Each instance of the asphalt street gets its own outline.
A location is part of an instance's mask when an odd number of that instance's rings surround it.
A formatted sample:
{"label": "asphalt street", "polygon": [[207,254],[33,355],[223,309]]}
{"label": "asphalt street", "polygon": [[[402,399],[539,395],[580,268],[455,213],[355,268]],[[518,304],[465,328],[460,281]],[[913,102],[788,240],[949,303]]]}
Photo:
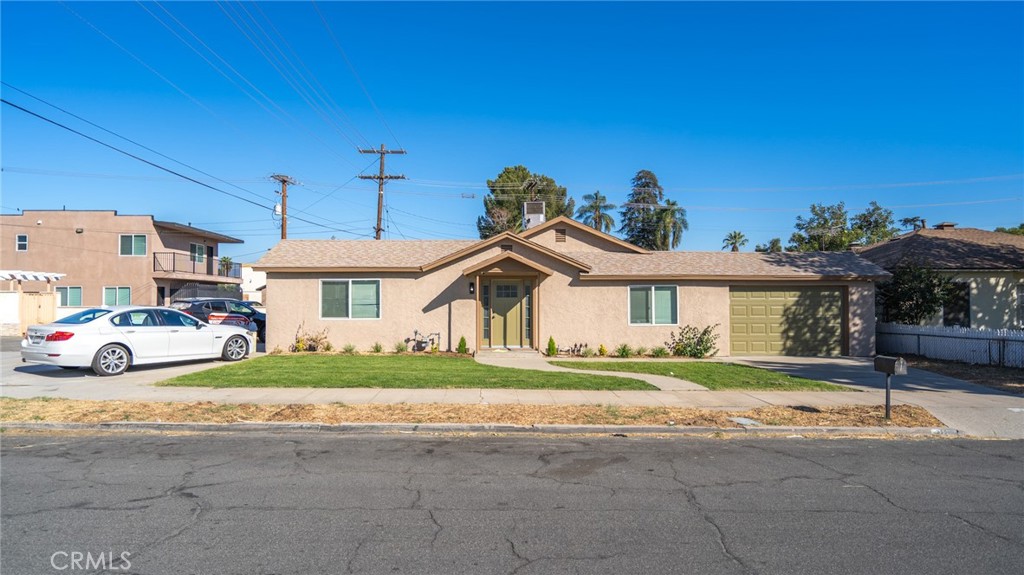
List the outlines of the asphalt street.
{"label": "asphalt street", "polygon": [[[0,455],[3,574],[111,573],[224,575],[344,573],[504,574],[559,573],[829,574],[834,573],[1019,573],[1024,558],[1024,441],[743,439],[592,437],[579,438],[291,434],[136,435],[4,435]],[[71,563],[75,552],[93,557],[93,570],[74,570]]]}

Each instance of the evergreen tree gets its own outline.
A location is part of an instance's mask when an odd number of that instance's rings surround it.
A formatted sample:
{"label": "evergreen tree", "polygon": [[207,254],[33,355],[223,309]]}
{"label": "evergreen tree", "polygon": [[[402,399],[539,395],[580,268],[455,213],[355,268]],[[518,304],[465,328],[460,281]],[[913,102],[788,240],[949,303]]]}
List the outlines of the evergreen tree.
{"label": "evergreen tree", "polygon": [[558,185],[553,179],[545,175],[532,173],[524,166],[519,165],[512,167],[506,167],[495,180],[487,180],[489,191],[483,200],[485,213],[477,219],[478,232],[482,240],[507,230],[518,232],[523,230],[523,203],[527,201],[545,201],[545,219],[551,219],[563,215],[572,217],[575,205],[574,199],[568,198],[566,188]]}
{"label": "evergreen tree", "polygon": [[664,193],[655,174],[648,170],[639,170],[631,181],[632,189],[620,213],[622,225],[618,231],[624,235],[625,240],[642,248],[653,250],[659,249],[657,236],[662,223],[659,218],[658,208],[664,199]]}

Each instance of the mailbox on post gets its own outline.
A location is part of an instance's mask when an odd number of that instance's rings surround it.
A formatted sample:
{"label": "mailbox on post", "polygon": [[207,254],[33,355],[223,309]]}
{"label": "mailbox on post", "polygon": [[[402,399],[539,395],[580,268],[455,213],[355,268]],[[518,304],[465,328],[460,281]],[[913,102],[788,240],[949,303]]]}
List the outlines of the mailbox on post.
{"label": "mailbox on post", "polygon": [[886,356],[876,356],[874,360],[874,370],[889,375],[907,375],[907,366],[906,361],[902,358]]}
{"label": "mailbox on post", "polygon": [[887,356],[876,356],[874,360],[874,371],[886,374],[886,393],[885,420],[891,420],[891,376],[896,375],[907,375],[907,366],[906,361],[902,358]]}

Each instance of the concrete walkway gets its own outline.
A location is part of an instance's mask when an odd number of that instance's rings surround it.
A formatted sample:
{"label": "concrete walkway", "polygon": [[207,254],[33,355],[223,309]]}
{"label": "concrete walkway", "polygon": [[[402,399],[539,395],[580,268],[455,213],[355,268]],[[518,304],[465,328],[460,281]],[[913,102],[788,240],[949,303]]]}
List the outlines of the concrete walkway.
{"label": "concrete walkway", "polygon": [[[186,373],[210,369],[224,364],[214,361],[132,369],[122,376],[101,378],[84,369],[72,371],[21,363],[19,353],[7,351],[0,354],[0,395],[17,398],[56,397],[75,399],[155,401],[209,401],[221,403],[436,403],[570,405],[591,404],[633,406],[695,407],[739,410],[770,405],[832,406],[837,405],[878,405],[884,402],[884,376],[873,372],[870,358],[727,358],[732,361],[848,386],[865,393],[807,392],[711,391],[687,382],[651,382],[677,388],[637,391],[529,390],[497,389],[378,389],[236,388],[156,387],[153,383]],[[1024,397],[1007,394],[929,372],[912,369],[910,375],[894,377],[893,403],[923,406],[950,427],[972,436],[1024,439]],[[492,365],[559,371],[537,355],[512,355],[482,359]]]}
{"label": "concrete walkway", "polygon": [[[535,352],[507,351],[478,352],[475,358],[478,363],[499,367],[536,370],[541,371],[576,373],[594,375],[593,371],[560,367],[552,365],[548,362],[547,358]],[[650,374],[628,373],[606,373],[601,375],[618,376],[641,380],[654,386],[660,390],[667,391],[709,391],[705,387],[679,378]],[[587,361],[615,361],[606,359],[595,359]]]}

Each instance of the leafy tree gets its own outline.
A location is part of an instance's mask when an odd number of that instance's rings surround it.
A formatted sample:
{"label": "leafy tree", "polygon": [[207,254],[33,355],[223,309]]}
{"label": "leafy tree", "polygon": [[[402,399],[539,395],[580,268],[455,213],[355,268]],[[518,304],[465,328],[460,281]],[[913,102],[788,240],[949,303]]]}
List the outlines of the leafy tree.
{"label": "leafy tree", "polygon": [[795,226],[796,230],[791,236],[787,250],[792,251],[845,251],[853,242],[874,243],[893,237],[898,231],[894,224],[892,212],[872,201],[866,210],[850,218],[843,201],[833,205],[816,204],[810,205],[810,217],[798,216]]}
{"label": "leafy tree", "polygon": [[1007,228],[1005,227],[998,227],[993,231],[1012,234],[1016,235],[1020,235],[1024,236],[1024,222],[1019,225],[1020,226]]}
{"label": "leafy tree", "polygon": [[766,244],[757,244],[755,248],[755,252],[770,253],[777,253],[782,251],[782,246],[780,238],[773,238]]}
{"label": "leafy tree", "polygon": [[583,195],[583,201],[587,202],[577,210],[576,217],[583,223],[591,226],[599,231],[610,232],[614,225],[614,218],[608,213],[617,207],[613,204],[607,203],[607,198],[598,191],[593,194],[587,194]]}
{"label": "leafy tree", "polygon": [[688,224],[686,210],[678,205],[675,201],[665,200],[664,205],[657,213],[657,224],[655,238],[655,250],[666,251],[677,248],[681,242],[683,231],[688,231]]}
{"label": "leafy tree", "polygon": [[219,265],[221,272],[221,276],[229,276],[233,266],[233,261],[231,257],[227,256],[222,256],[219,260]]}
{"label": "leafy tree", "polygon": [[879,283],[876,290],[876,301],[884,313],[885,320],[903,324],[918,325],[941,310],[951,299],[956,291],[951,278],[928,267],[905,261],[892,270],[893,277],[888,281]]}
{"label": "leafy tree", "polygon": [[748,240],[742,232],[738,231],[732,231],[723,240],[723,250],[729,248],[731,252],[739,252],[741,247],[747,244]]}
{"label": "leafy tree", "polygon": [[851,240],[851,235],[848,226],[848,215],[843,201],[835,205],[814,204],[810,206],[811,215],[808,219],[798,215],[795,226],[797,232],[792,233],[787,250],[792,251],[841,251],[846,250]]}
{"label": "leafy tree", "polygon": [[532,173],[524,166],[519,165],[512,167],[506,167],[495,179],[486,181],[490,192],[484,197],[484,215],[477,218],[477,225],[480,238],[484,239],[508,230],[517,232],[523,230],[523,202],[536,200],[545,202],[545,213],[547,220],[562,215],[572,217],[575,205],[575,201],[567,197],[566,187],[558,186],[553,179],[545,175]]}
{"label": "leafy tree", "polygon": [[619,230],[624,236],[625,240],[640,247],[653,250],[657,249],[657,235],[661,223],[658,216],[658,207],[664,199],[664,193],[655,174],[648,170],[639,170],[631,181],[632,189],[621,212],[621,226]]}
{"label": "leafy tree", "polygon": [[893,211],[883,208],[876,201],[871,201],[868,209],[852,218],[851,225],[851,232],[853,232],[853,241],[866,245],[874,244],[891,238],[897,234],[899,230],[894,225]]}
{"label": "leafy tree", "polygon": [[913,230],[923,229],[925,225],[925,220],[918,216],[909,217],[900,219],[899,223],[902,228],[909,228]]}

